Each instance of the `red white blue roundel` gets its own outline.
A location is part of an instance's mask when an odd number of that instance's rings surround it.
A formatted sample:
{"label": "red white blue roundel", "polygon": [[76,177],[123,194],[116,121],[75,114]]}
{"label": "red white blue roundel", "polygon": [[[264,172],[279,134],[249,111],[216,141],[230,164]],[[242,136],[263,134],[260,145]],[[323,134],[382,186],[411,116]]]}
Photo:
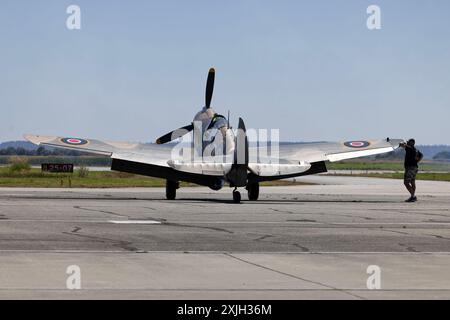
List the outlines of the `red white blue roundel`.
{"label": "red white blue roundel", "polygon": [[344,145],[351,148],[364,148],[369,146],[370,144],[370,142],[366,141],[347,141],[349,142],[345,142]]}
{"label": "red white blue roundel", "polygon": [[62,138],[61,141],[62,142],[69,145],[84,145],[88,143],[88,140],[76,138]]}

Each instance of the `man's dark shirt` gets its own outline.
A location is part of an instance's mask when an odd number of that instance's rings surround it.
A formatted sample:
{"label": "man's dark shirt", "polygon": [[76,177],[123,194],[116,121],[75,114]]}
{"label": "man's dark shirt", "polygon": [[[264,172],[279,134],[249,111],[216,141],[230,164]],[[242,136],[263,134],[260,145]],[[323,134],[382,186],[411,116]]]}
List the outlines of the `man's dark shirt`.
{"label": "man's dark shirt", "polygon": [[415,148],[407,146],[405,149],[405,151],[406,151],[404,164],[405,168],[410,167],[418,167],[418,163],[416,159],[416,156],[417,152]]}

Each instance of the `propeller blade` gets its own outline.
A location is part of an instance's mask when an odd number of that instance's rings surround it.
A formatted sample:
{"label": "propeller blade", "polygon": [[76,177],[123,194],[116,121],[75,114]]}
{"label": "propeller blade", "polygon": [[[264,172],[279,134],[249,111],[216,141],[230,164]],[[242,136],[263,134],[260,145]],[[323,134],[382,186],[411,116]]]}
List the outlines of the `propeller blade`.
{"label": "propeller blade", "polygon": [[205,104],[206,108],[210,108],[210,106],[212,98],[214,86],[215,74],[215,69],[210,67],[208,75],[207,80],[205,95]]}
{"label": "propeller blade", "polygon": [[163,144],[171,141],[181,137],[194,129],[194,125],[190,124],[172,131],[158,138],[156,141],[157,144]]}

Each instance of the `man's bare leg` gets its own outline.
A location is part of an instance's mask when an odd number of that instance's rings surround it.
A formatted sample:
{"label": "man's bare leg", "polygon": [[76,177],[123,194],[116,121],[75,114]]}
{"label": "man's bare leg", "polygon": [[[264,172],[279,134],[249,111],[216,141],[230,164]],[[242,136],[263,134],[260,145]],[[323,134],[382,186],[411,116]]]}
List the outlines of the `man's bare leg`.
{"label": "man's bare leg", "polygon": [[404,184],[406,188],[411,195],[411,197],[413,197],[415,193],[415,185],[414,188],[411,182],[405,182]]}

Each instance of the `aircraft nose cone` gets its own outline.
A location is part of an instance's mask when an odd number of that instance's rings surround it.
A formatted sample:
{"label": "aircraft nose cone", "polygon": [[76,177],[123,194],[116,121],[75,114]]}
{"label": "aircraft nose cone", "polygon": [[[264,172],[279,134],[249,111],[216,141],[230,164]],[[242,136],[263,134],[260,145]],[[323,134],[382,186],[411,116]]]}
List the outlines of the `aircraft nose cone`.
{"label": "aircraft nose cone", "polygon": [[215,111],[211,108],[209,108],[203,107],[195,116],[193,120],[194,121],[204,121],[212,119],[213,115],[214,117]]}

